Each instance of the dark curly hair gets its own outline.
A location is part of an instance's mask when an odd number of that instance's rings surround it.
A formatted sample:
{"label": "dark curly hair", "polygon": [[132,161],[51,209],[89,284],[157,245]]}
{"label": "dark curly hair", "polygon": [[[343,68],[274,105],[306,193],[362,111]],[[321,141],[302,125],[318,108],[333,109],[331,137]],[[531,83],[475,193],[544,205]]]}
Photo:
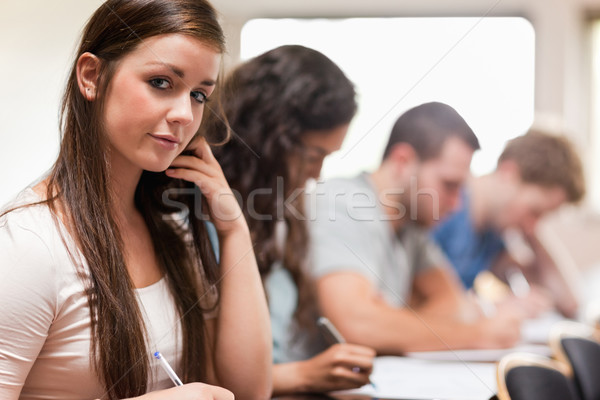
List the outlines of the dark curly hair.
{"label": "dark curly hair", "polygon": [[[304,220],[283,206],[283,202],[294,190],[304,187],[302,165],[290,165],[289,159],[302,148],[301,138],[305,133],[330,130],[349,123],[357,110],[354,86],[337,65],[320,52],[298,45],[289,45],[276,48],[242,64],[230,74],[216,94],[233,132],[231,140],[214,152],[232,189],[240,193],[242,199],[248,200],[252,191],[258,189],[269,195],[252,195],[253,207],[242,207],[251,231],[261,275],[266,278],[275,262],[280,261],[291,274],[298,288],[299,298],[295,317],[300,326],[309,327],[315,323],[312,319],[315,303],[310,284],[304,273],[308,246],[308,233]],[[225,124],[212,114],[202,123],[207,136],[215,140],[227,134]],[[284,220],[288,229],[284,249],[277,246],[275,234],[276,222]],[[298,213],[304,213],[303,196],[297,196],[293,204]]]}

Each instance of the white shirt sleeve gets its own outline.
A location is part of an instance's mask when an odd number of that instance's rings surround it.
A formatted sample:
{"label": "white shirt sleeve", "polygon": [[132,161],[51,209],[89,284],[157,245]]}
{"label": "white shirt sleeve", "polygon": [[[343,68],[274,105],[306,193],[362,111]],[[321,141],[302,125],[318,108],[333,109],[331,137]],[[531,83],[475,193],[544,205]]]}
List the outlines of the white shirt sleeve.
{"label": "white shirt sleeve", "polygon": [[0,225],[0,398],[8,400],[18,398],[30,370],[43,346],[56,313],[57,301],[57,282],[60,278],[56,272],[56,267],[50,250],[39,235],[13,221],[8,217]]}

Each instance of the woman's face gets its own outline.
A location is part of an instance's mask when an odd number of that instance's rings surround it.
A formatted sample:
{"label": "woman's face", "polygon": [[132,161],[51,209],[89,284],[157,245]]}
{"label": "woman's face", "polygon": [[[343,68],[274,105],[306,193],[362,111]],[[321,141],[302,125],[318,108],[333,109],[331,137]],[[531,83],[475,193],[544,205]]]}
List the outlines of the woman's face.
{"label": "woman's face", "polygon": [[325,157],[340,149],[349,127],[348,123],[332,129],[306,132],[302,135],[302,146],[297,153],[293,154],[288,160],[291,174],[298,174],[297,180],[293,177],[291,177],[302,185],[310,178],[319,179],[321,170]]}
{"label": "woman's face", "polygon": [[115,168],[133,168],[158,172],[167,169],[177,155],[183,151],[199,128],[205,105],[206,98],[212,93],[218,75],[221,55],[213,49],[197,39],[190,36],[175,34],[166,34],[152,37],[143,41],[137,48],[126,55],[118,62],[114,76],[107,89],[104,116],[106,132],[111,148],[111,165]]}

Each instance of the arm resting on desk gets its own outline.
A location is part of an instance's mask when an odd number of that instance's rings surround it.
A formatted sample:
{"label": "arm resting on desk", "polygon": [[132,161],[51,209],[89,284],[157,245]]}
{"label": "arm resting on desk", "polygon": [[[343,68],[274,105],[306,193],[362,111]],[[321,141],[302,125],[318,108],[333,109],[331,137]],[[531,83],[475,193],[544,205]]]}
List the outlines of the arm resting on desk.
{"label": "arm resting on desk", "polygon": [[439,267],[433,267],[425,270],[416,276],[413,283],[413,294],[411,300],[411,307],[419,312],[433,316],[455,317],[461,319],[467,319],[472,320],[478,312],[473,302],[467,300],[465,294],[465,290],[453,270]]}
{"label": "arm resting on desk", "polygon": [[349,342],[365,345],[373,348],[380,354],[401,354],[408,351],[418,351],[475,348],[492,348],[509,347],[515,344],[519,338],[519,324],[517,320],[500,316],[490,319],[481,319],[474,323],[464,323],[457,319],[431,315],[408,308],[399,308],[391,306],[378,297],[372,284],[360,274],[351,272],[338,272],[323,276],[317,282],[319,301],[323,314],[330,319]]}

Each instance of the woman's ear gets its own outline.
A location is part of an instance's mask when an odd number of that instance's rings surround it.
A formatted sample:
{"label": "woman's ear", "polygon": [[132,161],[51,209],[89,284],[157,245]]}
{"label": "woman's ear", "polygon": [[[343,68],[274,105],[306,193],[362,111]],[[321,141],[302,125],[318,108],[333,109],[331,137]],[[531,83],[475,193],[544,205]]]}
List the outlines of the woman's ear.
{"label": "woman's ear", "polygon": [[84,98],[89,101],[94,101],[97,95],[98,81],[101,62],[99,58],[92,53],[86,52],[79,57],[76,67],[77,80],[79,89]]}

